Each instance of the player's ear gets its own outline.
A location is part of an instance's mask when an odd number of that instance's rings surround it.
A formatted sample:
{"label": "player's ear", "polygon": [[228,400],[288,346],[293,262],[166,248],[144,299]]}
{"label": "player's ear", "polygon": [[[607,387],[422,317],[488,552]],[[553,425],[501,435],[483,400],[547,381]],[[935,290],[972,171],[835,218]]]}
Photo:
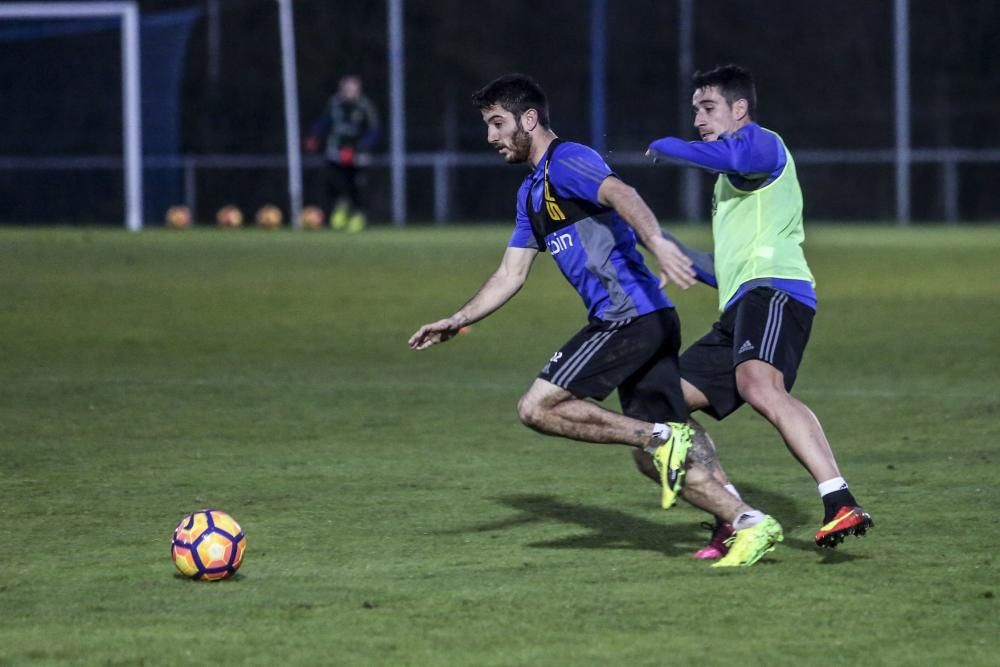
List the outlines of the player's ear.
{"label": "player's ear", "polygon": [[538,125],[538,114],[537,110],[533,108],[530,108],[524,112],[521,117],[521,125],[524,130],[530,132]]}
{"label": "player's ear", "polygon": [[741,120],[748,115],[749,105],[748,101],[742,98],[735,101],[733,105],[733,112],[737,120]]}

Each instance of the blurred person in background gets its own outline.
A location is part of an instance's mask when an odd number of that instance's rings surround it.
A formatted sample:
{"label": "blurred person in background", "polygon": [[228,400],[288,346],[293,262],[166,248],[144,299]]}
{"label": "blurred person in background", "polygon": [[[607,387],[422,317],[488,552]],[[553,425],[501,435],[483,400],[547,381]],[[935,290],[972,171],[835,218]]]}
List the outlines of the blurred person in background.
{"label": "blurred person in background", "polygon": [[[521,423],[539,432],[586,442],[626,445],[645,453],[658,472],[664,509],[672,506],[679,494],[698,507],[728,518],[735,531],[728,554],[712,567],[743,567],[752,565],[784,538],[778,521],[735,497],[716,481],[704,439],[692,438],[678,368],[680,325],[675,309],[662,290],[669,281],[685,288],[694,283],[695,273],[688,258],[662,233],[652,211],[634,189],[623,182],[591,147],[557,138],[550,125],[547,100],[541,88],[528,76],[513,74],[498,78],[472,96],[487,128],[487,140],[508,164],[526,164],[530,169],[517,193],[514,230],[498,268],[462,307],[449,317],[423,325],[409,339],[409,347],[420,351],[453,338],[461,329],[496,312],[521,289],[538,254],[547,250],[588,309],[588,323],[554,353],[517,404]],[[663,276],[659,281],[646,266],[637,246],[637,235],[654,256]],[[612,412],[597,404],[617,389],[623,412]]]}
{"label": "blurred person in background", "polygon": [[[834,548],[848,535],[862,535],[874,524],[869,514],[857,503],[841,473],[821,424],[811,409],[790,394],[808,341],[817,304],[815,284],[801,245],[804,239],[802,195],[793,158],[779,135],[755,123],[756,93],[752,74],[738,65],[727,65],[693,75],[694,125],[702,139],[693,143],[671,136],[651,142],[648,154],[718,173],[712,202],[713,266],[700,273],[714,273],[721,316],[710,332],[690,346],[680,357],[682,387],[689,410],[701,410],[721,420],[747,402],[778,430],[792,454],[814,478],[824,506],[824,521],[814,540],[819,547]],[[713,540],[696,557],[709,559],[724,556],[732,526],[717,516]],[[637,450],[635,457],[640,470],[657,481],[649,455]],[[720,466],[716,466],[717,480],[735,496],[740,497]]]}
{"label": "blurred person in background", "polygon": [[367,221],[363,195],[365,184],[365,168],[370,162],[369,152],[379,137],[379,125],[377,113],[373,103],[362,93],[362,79],[356,75],[347,75],[340,78],[338,90],[329,100],[322,114],[313,125],[305,143],[306,151],[317,152],[325,136],[326,184],[331,228],[356,233],[364,229]]}

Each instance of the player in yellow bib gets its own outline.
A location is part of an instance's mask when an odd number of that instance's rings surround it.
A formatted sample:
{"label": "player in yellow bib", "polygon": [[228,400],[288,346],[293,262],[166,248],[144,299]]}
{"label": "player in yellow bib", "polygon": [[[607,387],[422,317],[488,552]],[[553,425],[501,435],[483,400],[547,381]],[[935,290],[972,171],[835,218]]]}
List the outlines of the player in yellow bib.
{"label": "player in yellow bib", "polygon": [[[751,73],[733,64],[694,75],[693,109],[701,142],[688,142],[671,136],[652,142],[648,154],[717,172],[712,211],[714,253],[696,261],[699,277],[718,288],[721,317],[712,330],[686,350],[680,360],[683,392],[690,411],[702,410],[720,420],[747,402],[777,428],[789,449],[816,480],[826,515],[815,540],[819,547],[834,548],[849,534],[862,535],[874,524],[869,514],[857,503],[841,473],[820,422],[806,405],[790,394],[808,340],[817,304],[815,283],[803,253],[802,197],[793,159],[781,137],[753,122],[757,96]],[[696,554],[698,558],[718,558],[726,554],[725,539],[733,530],[718,518],[711,544]],[[713,464],[718,478],[735,496],[740,496],[717,462]],[[640,454],[635,459],[645,473],[648,461]]]}

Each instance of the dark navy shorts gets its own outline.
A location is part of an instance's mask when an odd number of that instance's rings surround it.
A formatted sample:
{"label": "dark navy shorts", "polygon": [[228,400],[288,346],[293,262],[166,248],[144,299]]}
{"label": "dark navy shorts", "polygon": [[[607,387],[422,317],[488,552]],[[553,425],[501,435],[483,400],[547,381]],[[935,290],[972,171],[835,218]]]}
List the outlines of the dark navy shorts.
{"label": "dark navy shorts", "polygon": [[765,361],[783,372],[785,389],[791,391],[809,338],[814,314],[814,310],[791,297],[786,292],[768,287],[758,287],[747,293],[725,311],[712,330],[685,350],[680,359],[681,376],[701,391],[708,399],[710,406],[704,410],[717,419],[722,419],[732,413],[745,402],[737,391],[735,368],[742,362],[753,359]]}
{"label": "dark navy shorts", "polygon": [[665,308],[638,317],[617,321],[593,320],[553,355],[537,377],[559,386],[579,398],[604,399],[617,388],[624,415],[649,422],[686,421],[688,413],[681,388],[678,361],[680,342],[680,321],[674,309]]}

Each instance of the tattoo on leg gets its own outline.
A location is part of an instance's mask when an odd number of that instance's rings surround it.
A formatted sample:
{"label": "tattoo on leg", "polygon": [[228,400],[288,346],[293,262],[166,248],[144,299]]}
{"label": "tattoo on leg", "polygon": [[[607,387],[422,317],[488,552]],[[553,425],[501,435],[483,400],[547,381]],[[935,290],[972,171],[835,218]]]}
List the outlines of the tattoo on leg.
{"label": "tattoo on leg", "polygon": [[696,429],[692,439],[692,446],[689,453],[689,461],[704,466],[707,470],[712,471],[717,467],[716,454],[714,443],[709,435],[701,428]]}

